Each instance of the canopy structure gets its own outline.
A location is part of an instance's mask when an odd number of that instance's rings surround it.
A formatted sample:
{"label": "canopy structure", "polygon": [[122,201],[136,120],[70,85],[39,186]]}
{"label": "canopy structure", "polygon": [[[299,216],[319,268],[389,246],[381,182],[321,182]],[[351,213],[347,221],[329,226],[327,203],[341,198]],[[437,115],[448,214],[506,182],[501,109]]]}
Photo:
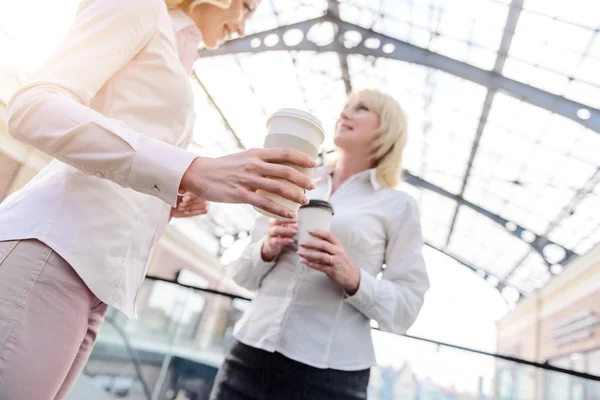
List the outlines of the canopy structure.
{"label": "canopy structure", "polygon": [[[262,145],[268,115],[281,107],[297,107],[314,113],[329,131],[324,150],[332,149],[332,130],[348,93],[365,88],[380,89],[392,95],[404,106],[409,118],[409,143],[406,149],[404,183],[398,188],[414,196],[420,203],[426,244],[467,266],[515,301],[547,283],[554,274],[559,274],[573,258],[590,250],[600,239],[600,42],[597,12],[600,8],[593,0],[569,2],[541,0],[377,0],[315,0],[307,1],[263,0],[244,37],[227,43],[217,50],[200,50],[194,78],[199,119],[193,150],[212,157]],[[249,207],[216,205],[209,217],[178,223],[206,245],[205,229],[213,233],[213,250],[225,255],[233,248],[245,245],[255,214]]]}

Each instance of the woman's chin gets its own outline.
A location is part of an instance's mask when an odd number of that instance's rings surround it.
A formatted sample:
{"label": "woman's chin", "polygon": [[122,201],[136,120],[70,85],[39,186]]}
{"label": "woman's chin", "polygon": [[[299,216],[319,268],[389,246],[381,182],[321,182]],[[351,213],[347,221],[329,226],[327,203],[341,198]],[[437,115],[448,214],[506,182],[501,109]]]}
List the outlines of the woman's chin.
{"label": "woman's chin", "polygon": [[213,50],[218,48],[224,42],[217,40],[212,40],[208,39],[210,40],[203,40],[203,43],[205,48]]}
{"label": "woman's chin", "polygon": [[346,137],[342,134],[337,134],[334,138],[333,143],[334,141],[335,146],[341,149],[344,149],[352,145],[352,142],[351,138]]}

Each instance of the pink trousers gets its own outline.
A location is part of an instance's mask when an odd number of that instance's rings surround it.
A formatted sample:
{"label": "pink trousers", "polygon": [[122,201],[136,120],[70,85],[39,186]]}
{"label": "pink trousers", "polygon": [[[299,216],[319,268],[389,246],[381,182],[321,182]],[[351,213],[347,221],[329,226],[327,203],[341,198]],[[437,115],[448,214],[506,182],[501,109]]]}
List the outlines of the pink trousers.
{"label": "pink trousers", "polygon": [[0,400],[49,400],[64,399],[81,372],[90,354],[107,308],[87,287],[68,263],[50,248],[37,240],[0,241]]}

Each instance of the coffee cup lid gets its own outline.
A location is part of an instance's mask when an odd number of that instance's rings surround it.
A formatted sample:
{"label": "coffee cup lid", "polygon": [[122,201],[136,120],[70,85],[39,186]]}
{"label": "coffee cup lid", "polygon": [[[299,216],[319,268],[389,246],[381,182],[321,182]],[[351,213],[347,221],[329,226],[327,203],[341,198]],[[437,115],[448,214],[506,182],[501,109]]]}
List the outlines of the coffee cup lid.
{"label": "coffee cup lid", "polygon": [[306,205],[301,206],[300,209],[307,208],[326,208],[330,210],[333,216],[334,210],[332,204],[327,201],[323,200],[310,200],[308,204]]}
{"label": "coffee cup lid", "polygon": [[297,118],[303,119],[308,121],[312,123],[316,126],[323,137],[325,136],[323,127],[319,119],[310,113],[298,109],[290,108],[284,108],[280,109],[273,114],[271,116],[267,122],[268,126],[270,119],[276,117],[281,116]]}

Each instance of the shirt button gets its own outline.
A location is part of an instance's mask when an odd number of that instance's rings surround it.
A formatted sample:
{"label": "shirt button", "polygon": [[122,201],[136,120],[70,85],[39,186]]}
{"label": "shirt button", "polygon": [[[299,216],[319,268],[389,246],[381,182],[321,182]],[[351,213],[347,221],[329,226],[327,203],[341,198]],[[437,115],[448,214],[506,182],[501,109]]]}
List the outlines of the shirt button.
{"label": "shirt button", "polygon": [[97,173],[96,171],[94,175],[99,178],[103,178],[105,176],[100,172],[98,171]]}
{"label": "shirt button", "polygon": [[155,185],[152,189],[152,192],[156,194],[160,193],[162,191],[156,186]]}

